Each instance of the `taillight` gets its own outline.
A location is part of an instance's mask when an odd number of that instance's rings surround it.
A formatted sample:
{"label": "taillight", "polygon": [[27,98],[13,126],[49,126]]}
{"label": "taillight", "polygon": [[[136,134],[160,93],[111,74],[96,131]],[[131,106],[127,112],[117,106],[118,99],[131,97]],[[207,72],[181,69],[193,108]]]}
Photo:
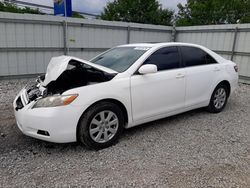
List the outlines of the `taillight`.
{"label": "taillight", "polygon": [[238,68],[236,64],[234,67],[235,72],[238,72]]}

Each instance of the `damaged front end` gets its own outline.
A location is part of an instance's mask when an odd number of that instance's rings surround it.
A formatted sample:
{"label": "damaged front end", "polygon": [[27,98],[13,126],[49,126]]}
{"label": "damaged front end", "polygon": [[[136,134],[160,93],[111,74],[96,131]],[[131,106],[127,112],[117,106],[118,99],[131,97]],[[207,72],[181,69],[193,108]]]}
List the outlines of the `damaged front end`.
{"label": "damaged front end", "polygon": [[26,105],[33,101],[40,99],[47,98],[45,97],[55,98],[59,96],[64,92],[71,89],[84,86],[105,82],[110,81],[117,73],[117,72],[99,65],[96,65],[90,62],[73,57],[67,56],[60,56],[52,58],[47,68],[46,74],[38,77],[35,83],[27,85],[20,93],[15,102],[16,110],[22,109]]}

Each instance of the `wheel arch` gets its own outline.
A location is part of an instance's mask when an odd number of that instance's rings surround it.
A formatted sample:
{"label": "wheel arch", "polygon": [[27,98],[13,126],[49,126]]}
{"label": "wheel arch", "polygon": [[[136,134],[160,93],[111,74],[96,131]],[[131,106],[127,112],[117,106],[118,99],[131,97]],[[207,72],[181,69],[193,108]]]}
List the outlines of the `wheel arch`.
{"label": "wheel arch", "polygon": [[79,124],[81,119],[86,112],[92,107],[97,104],[101,102],[108,102],[118,105],[121,109],[124,116],[125,124],[125,126],[128,122],[129,121],[128,116],[128,112],[124,104],[118,100],[117,99],[107,98],[106,99],[102,99],[98,101],[97,101],[92,104],[87,108],[84,111],[78,121],[76,131],[76,136],[78,141],[78,134]]}
{"label": "wheel arch", "polygon": [[231,86],[229,81],[228,80],[224,80],[220,82],[216,85],[216,87],[221,84],[223,84],[227,87],[228,91],[228,98],[230,96],[231,90]]}

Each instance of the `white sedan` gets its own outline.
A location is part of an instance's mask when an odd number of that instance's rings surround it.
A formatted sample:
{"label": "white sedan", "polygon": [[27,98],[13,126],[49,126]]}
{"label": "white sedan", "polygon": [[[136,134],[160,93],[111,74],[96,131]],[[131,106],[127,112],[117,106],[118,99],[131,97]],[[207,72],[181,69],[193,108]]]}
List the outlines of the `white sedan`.
{"label": "white sedan", "polygon": [[231,61],[225,59],[207,48],[198,45],[182,43],[139,43],[119,46],[111,49],[88,61],[68,56],[61,56],[52,58],[48,66],[46,75],[38,78],[34,84],[28,85],[20,91],[13,103],[17,124],[20,130],[26,135],[50,142],[62,143],[78,141],[90,148],[99,149],[107,147],[115,143],[125,127],[129,128],[137,125],[205,106],[210,112],[217,113],[223,110],[230,94],[236,89],[238,82],[238,72],[236,64]]}

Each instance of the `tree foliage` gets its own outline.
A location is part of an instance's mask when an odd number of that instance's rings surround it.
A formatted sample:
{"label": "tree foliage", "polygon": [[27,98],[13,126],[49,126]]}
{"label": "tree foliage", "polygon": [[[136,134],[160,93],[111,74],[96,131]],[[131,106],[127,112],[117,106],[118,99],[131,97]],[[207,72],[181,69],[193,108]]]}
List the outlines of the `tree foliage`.
{"label": "tree foliage", "polygon": [[176,24],[178,26],[200,25],[217,24],[234,24],[239,22],[242,23],[250,23],[250,0],[187,0],[187,4],[183,5],[179,3],[177,6],[179,10],[177,15]]}
{"label": "tree foliage", "polygon": [[6,2],[0,2],[0,11],[5,12],[19,13],[23,13],[38,14],[43,14],[37,9],[32,9],[28,7],[22,8],[17,7],[15,4]]}
{"label": "tree foliage", "polygon": [[72,13],[72,17],[77,18],[85,18],[85,17],[77,12],[73,11]]}
{"label": "tree foliage", "polygon": [[171,23],[173,16],[174,12],[171,10],[167,9],[163,9],[160,3],[156,0],[114,0],[113,2],[109,2],[105,8],[104,7],[104,11],[101,15],[101,19],[113,21],[117,21],[132,22],[149,24],[166,25],[171,25]]}

